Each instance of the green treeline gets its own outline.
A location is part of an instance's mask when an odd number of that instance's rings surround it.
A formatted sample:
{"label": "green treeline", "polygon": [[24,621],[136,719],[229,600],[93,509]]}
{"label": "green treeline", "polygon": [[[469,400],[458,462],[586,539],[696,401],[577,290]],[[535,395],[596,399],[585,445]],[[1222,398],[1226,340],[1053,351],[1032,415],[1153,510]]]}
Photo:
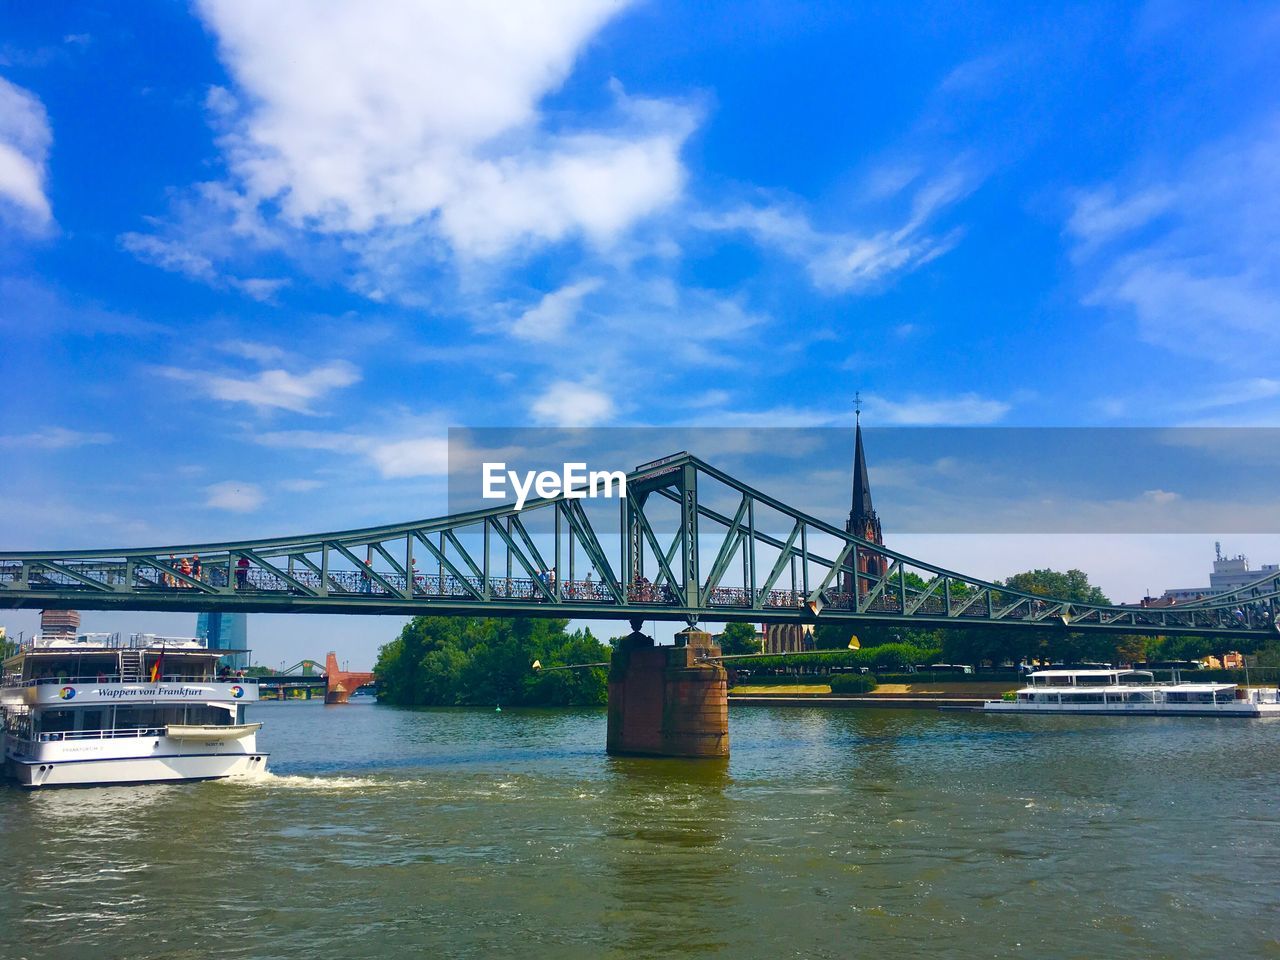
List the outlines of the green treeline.
{"label": "green treeline", "polygon": [[918,664],[936,662],[941,650],[935,647],[923,647],[904,642],[891,642],[854,650],[836,649],[822,653],[796,653],[760,657],[741,663],[753,671],[778,668],[824,673],[836,667],[866,668],[874,672],[895,673],[905,671]]}
{"label": "green treeline", "polygon": [[607,667],[536,672],[530,667],[535,659],[548,666],[608,661],[611,650],[585,629],[568,632],[568,620],[523,618],[507,619],[463,617],[417,616],[404,627],[398,638],[380,649],[375,671],[379,687],[378,700],[398,705],[452,706],[457,705],[604,705],[607,700]]}

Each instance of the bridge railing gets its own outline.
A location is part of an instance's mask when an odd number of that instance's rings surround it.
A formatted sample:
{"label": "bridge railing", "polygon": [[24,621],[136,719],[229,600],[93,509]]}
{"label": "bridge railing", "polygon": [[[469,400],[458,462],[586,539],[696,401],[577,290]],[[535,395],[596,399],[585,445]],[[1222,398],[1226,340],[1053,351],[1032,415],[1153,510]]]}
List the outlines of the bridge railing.
{"label": "bridge railing", "polygon": [[[558,591],[562,603],[610,607],[616,600],[606,584],[589,578],[556,583],[554,575],[543,578],[482,578],[423,573],[410,576],[387,569],[329,570],[326,583],[320,574],[306,568],[283,571],[252,566],[235,570],[233,585],[228,584],[225,565],[206,565],[190,584],[155,567],[134,566],[131,593],[169,595],[195,591],[200,583],[245,596],[304,596],[323,589],[331,596],[373,600],[431,599],[467,602],[477,597],[534,607],[548,602],[548,593]],[[871,615],[924,615],[964,622],[989,621],[995,608],[1004,623],[1049,623],[1063,611],[1061,601],[1032,599],[992,589],[986,602],[977,603],[969,586],[959,581],[951,586],[970,601],[949,603],[933,581],[922,587],[903,583],[900,589],[885,589],[888,577],[863,573],[857,578],[862,596],[836,590],[822,592],[825,608]],[[1188,605],[1183,607],[1124,608],[1125,621],[1135,627],[1183,626],[1219,630],[1266,628],[1273,625],[1271,604],[1265,599],[1246,601],[1236,598],[1234,603]],[[27,571],[27,587],[32,591],[97,593],[94,583],[119,589],[127,586],[125,561],[96,560],[64,563],[57,569],[34,567]],[[774,612],[803,610],[810,601],[802,591],[771,589],[754,598],[752,588],[720,584],[707,591],[704,604],[711,610]],[[647,608],[681,608],[681,599],[668,583],[656,584],[642,577],[625,586],[628,603]],[[1109,614],[1083,604],[1070,611],[1070,619],[1079,626],[1118,624],[1114,607]],[[1,563],[0,582],[18,582],[23,575],[21,563]]]}

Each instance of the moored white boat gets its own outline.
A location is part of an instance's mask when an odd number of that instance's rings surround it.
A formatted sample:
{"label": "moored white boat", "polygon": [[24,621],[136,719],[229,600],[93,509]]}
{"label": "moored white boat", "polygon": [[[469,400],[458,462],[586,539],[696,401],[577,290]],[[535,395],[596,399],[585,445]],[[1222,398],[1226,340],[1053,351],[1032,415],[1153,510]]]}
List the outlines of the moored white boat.
{"label": "moored white boat", "polygon": [[136,635],[123,642],[117,635],[87,634],[72,638],[34,638],[4,663],[0,689],[0,751],[4,772],[25,787],[97,785],[216,778],[265,771],[267,755],[257,750],[256,735],[262,724],[245,722],[245,706],[259,697],[254,680],[230,676],[217,665],[227,650],[208,650],[201,641]]}
{"label": "moored white boat", "polygon": [[995,713],[1025,713],[1152,716],[1280,717],[1280,700],[1277,689],[1261,689],[1220,682],[1157,682],[1151,671],[1127,669],[1038,670],[1027,677],[1028,683],[1010,699],[984,702],[983,710]]}

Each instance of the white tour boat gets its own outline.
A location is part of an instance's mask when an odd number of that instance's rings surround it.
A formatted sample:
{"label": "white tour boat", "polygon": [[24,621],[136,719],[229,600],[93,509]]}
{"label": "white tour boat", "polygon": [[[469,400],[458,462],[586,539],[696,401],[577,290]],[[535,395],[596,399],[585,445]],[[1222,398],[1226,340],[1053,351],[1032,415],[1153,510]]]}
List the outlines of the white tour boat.
{"label": "white tour boat", "polygon": [[265,770],[267,755],[257,751],[256,734],[262,724],[245,722],[245,704],[259,699],[256,680],[230,676],[218,663],[229,651],[207,649],[203,641],[141,634],[122,641],[118,635],[84,634],[75,637],[35,638],[4,662],[0,686],[0,751],[4,772],[26,787],[95,785],[218,778]]}
{"label": "white tour boat", "polygon": [[1252,717],[1280,716],[1277,689],[1260,689],[1219,682],[1181,682],[1176,678],[1170,682],[1157,682],[1152,671],[1129,669],[1049,669],[1030,673],[1027,685],[1018,690],[1012,699],[984,702],[983,710],[991,712],[1016,713]]}

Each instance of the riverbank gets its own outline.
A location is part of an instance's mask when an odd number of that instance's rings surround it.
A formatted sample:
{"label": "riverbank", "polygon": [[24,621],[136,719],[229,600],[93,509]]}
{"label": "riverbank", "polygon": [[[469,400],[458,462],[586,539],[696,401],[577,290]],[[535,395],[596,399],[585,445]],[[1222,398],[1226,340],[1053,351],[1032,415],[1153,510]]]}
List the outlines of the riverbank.
{"label": "riverbank", "polygon": [[951,709],[980,709],[984,702],[983,698],[964,698],[929,695],[895,696],[868,694],[859,695],[815,694],[799,695],[729,695],[729,705],[776,707],[864,707],[910,709],[938,709],[944,707]]}
{"label": "riverbank", "polygon": [[985,700],[999,700],[1004,693],[1017,687],[1006,682],[964,682],[960,683],[927,682],[916,684],[882,684],[873,691],[861,694],[833,694],[829,684],[739,685],[729,691],[730,705],[767,706],[873,707],[913,709],[960,708],[979,708]]}

